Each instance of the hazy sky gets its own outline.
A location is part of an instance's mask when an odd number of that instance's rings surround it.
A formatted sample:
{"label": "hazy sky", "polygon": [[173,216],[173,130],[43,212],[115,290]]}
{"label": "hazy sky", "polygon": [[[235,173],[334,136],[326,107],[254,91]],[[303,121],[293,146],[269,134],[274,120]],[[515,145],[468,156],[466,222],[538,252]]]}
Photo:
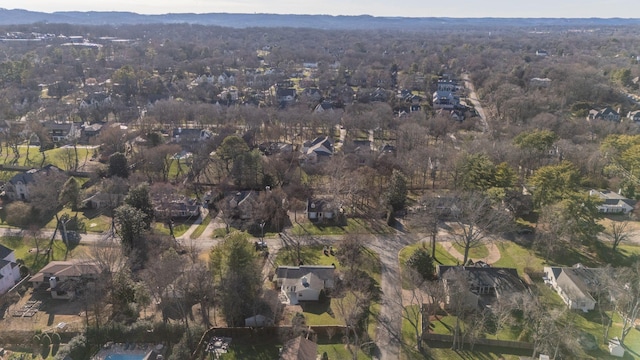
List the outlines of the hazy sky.
{"label": "hazy sky", "polygon": [[0,0],[0,7],[15,8],[47,12],[76,10],[81,11],[129,11],[143,14],[228,12],[233,13],[319,14],[344,15],[357,15],[427,17],[606,17],[640,18],[640,0],[457,0],[403,0],[399,1],[379,0],[195,0],[30,0],[15,1]]}

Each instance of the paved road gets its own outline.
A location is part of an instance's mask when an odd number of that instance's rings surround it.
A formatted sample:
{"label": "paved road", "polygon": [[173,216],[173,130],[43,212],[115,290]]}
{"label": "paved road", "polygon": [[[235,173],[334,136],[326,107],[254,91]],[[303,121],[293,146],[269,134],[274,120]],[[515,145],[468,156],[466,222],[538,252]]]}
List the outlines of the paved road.
{"label": "paved road", "polygon": [[483,132],[487,133],[491,132],[489,126],[485,112],[479,100],[473,84],[470,80],[468,74],[463,74],[462,78],[465,82],[465,87],[469,90],[469,94],[468,98],[472,103],[480,118],[483,128]]}

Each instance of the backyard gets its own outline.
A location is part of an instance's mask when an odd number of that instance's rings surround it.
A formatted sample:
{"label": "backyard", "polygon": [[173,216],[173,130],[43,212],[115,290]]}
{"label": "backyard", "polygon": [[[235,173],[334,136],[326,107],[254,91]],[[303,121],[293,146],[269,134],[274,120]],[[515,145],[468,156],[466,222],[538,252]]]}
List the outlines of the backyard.
{"label": "backyard", "polygon": [[[501,241],[497,244],[500,251],[500,259],[492,266],[514,268],[522,275],[526,272],[535,273],[540,273],[547,262],[534,251],[509,241]],[[577,312],[569,312],[570,322],[575,325],[575,331],[592,334],[598,341],[599,349],[584,352],[579,356],[586,359],[614,359],[608,353],[606,346],[603,342],[603,325],[598,311],[594,310],[587,313]],[[473,352],[450,350],[450,345],[441,345],[436,342],[429,342],[428,355],[435,359],[463,359],[480,357],[486,359],[517,359],[521,351],[515,351],[511,349],[503,349],[499,351],[481,346],[477,346]],[[572,266],[576,260],[587,260],[604,256],[616,256],[619,264],[626,264],[636,258],[640,252],[640,246],[628,244],[621,245],[617,253],[613,255],[606,244],[600,244],[594,253],[586,255],[575,253],[565,259],[566,264],[553,264],[563,266]],[[561,309],[566,306],[557,293],[545,284],[542,279],[533,278],[532,289],[541,299],[547,308],[554,308]],[[407,359],[419,359],[421,355],[416,353],[415,331],[407,319],[403,319],[403,341],[406,345],[403,350],[403,357]],[[430,332],[437,334],[451,335],[456,319],[453,314],[444,313],[431,319]],[[640,358],[640,330],[634,329],[629,334],[625,342],[628,348],[625,359]],[[513,340],[519,340],[522,332],[515,327],[506,327],[495,333],[488,333],[483,335],[488,339]],[[436,264],[443,264],[452,265],[457,263],[456,259],[448,253],[441,245],[437,243],[436,250]],[[399,254],[399,260],[402,267],[413,252],[421,246],[430,246],[423,242],[406,247]],[[613,314],[613,323],[608,337],[619,336],[621,329],[621,320],[618,314]],[[404,280],[403,287],[410,288],[409,284]],[[463,323],[463,329],[472,325]],[[530,355],[527,350],[524,355]],[[407,307],[406,311],[412,310]]]}

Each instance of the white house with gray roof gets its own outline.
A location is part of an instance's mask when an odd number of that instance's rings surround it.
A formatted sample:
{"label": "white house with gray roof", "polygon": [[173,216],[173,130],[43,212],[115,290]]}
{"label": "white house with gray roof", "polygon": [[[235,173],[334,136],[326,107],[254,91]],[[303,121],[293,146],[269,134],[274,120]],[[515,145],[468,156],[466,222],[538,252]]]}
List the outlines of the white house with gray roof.
{"label": "white house with gray roof", "polygon": [[589,191],[589,196],[595,196],[599,197],[603,202],[596,207],[600,213],[618,213],[627,214],[632,211],[633,211],[636,203],[636,201],[625,197],[624,196],[613,191],[607,190],[597,190],[593,189]]}
{"label": "white house with gray roof", "polygon": [[290,266],[279,266],[276,270],[276,275],[275,280],[281,289],[281,293],[285,303],[295,305],[302,301],[318,301],[320,297],[321,292],[327,289],[332,289],[334,286],[334,276],[335,266],[307,265],[303,265],[298,267]]}
{"label": "white house with gray roof", "polygon": [[570,309],[583,310],[581,311],[586,312],[595,309],[596,301],[591,294],[595,291],[599,283],[598,268],[588,268],[578,264],[573,267],[544,267],[545,281],[555,290]]}
{"label": "white house with gray roof", "polygon": [[0,295],[4,294],[16,284],[21,278],[19,265],[16,261],[15,254],[13,250],[2,245],[0,245]]}

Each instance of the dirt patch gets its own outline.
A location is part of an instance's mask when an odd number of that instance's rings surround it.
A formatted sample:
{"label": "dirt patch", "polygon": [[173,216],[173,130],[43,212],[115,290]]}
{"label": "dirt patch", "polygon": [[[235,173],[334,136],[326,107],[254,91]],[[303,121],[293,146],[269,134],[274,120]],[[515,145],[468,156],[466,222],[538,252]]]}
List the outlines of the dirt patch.
{"label": "dirt patch", "polygon": [[[84,324],[84,314],[80,312],[83,307],[79,301],[55,300],[50,298],[48,293],[34,293],[33,289],[29,289],[18,302],[8,307],[4,319],[0,320],[0,329],[7,331],[31,331],[40,330],[44,331],[55,330],[58,332],[83,330]],[[28,302],[32,302],[40,300],[41,304],[33,316],[14,316],[14,314],[19,314],[21,310],[28,306]]]}

